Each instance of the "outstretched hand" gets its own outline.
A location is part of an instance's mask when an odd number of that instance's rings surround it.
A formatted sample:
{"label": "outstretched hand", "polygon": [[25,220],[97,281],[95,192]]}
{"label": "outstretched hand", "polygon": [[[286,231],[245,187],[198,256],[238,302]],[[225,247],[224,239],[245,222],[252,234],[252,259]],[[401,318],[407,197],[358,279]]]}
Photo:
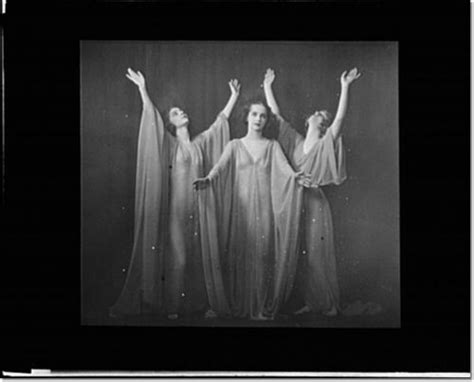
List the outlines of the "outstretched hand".
{"label": "outstretched hand", "polygon": [[143,75],[140,71],[135,72],[130,68],[128,68],[126,76],[129,79],[134,83],[140,88],[144,88],[145,86],[145,79]]}
{"label": "outstretched hand", "polygon": [[311,184],[311,182],[310,175],[307,174],[302,171],[295,173],[296,180],[298,184],[299,185],[306,188],[313,188],[313,186]]}
{"label": "outstretched hand", "polygon": [[206,178],[200,178],[196,179],[193,183],[193,189],[195,190],[199,190],[207,188],[210,184],[210,182],[209,178],[205,177]]}
{"label": "outstretched hand", "polygon": [[263,83],[263,86],[271,86],[273,82],[275,79],[275,74],[273,69],[269,68],[266,71]]}
{"label": "outstretched hand", "polygon": [[240,92],[240,84],[238,80],[237,79],[233,79],[228,82],[232,95],[236,95],[238,96]]}
{"label": "outstretched hand", "polygon": [[357,68],[352,68],[347,74],[347,71],[344,71],[341,76],[340,81],[341,79],[341,85],[350,85],[350,84],[361,76],[361,74],[362,73],[358,72]]}

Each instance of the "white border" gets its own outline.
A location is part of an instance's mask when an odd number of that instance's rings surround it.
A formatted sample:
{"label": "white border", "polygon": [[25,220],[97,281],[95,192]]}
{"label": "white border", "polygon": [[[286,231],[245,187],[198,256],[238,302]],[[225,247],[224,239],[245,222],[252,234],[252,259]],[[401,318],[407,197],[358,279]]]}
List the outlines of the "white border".
{"label": "white border", "polygon": [[471,378],[471,373],[447,373],[425,372],[416,373],[404,372],[376,372],[372,373],[354,372],[236,372],[204,372],[200,371],[192,372],[138,372],[116,371],[97,371],[75,372],[43,370],[38,370],[32,369],[31,373],[4,372],[3,374],[8,377],[106,377],[192,377],[196,378],[217,377],[281,377],[290,378],[313,377],[336,377],[345,378],[349,377],[356,378],[450,378]]}

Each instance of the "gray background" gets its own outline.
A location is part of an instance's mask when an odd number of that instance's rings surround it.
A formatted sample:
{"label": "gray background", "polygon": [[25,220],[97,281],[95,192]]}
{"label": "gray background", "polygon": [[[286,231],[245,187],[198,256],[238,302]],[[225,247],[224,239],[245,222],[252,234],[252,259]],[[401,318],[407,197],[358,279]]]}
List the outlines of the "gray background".
{"label": "gray background", "polygon": [[142,100],[136,88],[125,76],[128,67],[142,71],[146,77],[148,90],[157,107],[161,110],[172,100],[183,104],[191,119],[191,134],[194,135],[208,127],[225,104],[230,94],[227,83],[230,78],[238,78],[242,84],[241,97],[230,120],[232,138],[240,138],[246,131],[239,112],[245,98],[259,91],[267,67],[273,68],[277,76],[274,89],[282,113],[299,131],[303,131],[303,116],[316,109],[326,109],[335,115],[340,87],[339,76],[345,70],[357,66],[363,76],[353,84],[343,135],[346,152],[348,179],[341,186],[329,186],[324,189],[332,208],[334,222],[337,263],[342,302],[347,303],[358,299],[380,303],[384,309],[399,315],[400,277],[399,273],[398,96],[398,47],[394,42],[82,42],[81,50],[82,249],[82,298],[83,318],[94,317],[103,313],[115,302],[124,281],[133,243],[133,210],[137,139]]}

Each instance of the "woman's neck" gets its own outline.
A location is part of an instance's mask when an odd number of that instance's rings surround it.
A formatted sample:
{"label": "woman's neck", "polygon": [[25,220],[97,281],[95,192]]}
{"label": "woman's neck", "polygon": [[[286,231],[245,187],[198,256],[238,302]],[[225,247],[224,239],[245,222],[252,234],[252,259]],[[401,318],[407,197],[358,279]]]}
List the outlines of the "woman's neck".
{"label": "woman's neck", "polygon": [[249,129],[246,136],[244,138],[248,139],[249,140],[260,140],[264,139],[264,138],[261,131],[258,131]]}
{"label": "woman's neck", "polygon": [[183,142],[188,143],[190,142],[190,138],[189,133],[187,126],[183,126],[176,129],[176,135],[179,141]]}
{"label": "woman's neck", "polygon": [[308,129],[306,136],[306,140],[311,141],[316,141],[320,139],[320,132],[317,126],[309,126]]}

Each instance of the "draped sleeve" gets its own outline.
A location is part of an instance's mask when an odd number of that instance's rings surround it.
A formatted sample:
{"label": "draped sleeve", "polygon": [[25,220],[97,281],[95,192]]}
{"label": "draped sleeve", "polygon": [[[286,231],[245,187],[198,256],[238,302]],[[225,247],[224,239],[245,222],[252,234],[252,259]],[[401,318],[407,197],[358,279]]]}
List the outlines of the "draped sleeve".
{"label": "draped sleeve", "polygon": [[200,148],[203,155],[203,168],[204,174],[207,174],[217,162],[223,152],[225,147],[229,141],[230,137],[230,129],[228,120],[224,113],[221,112],[217,117],[214,123],[209,128],[198,135],[195,139],[195,141]]}
{"label": "draped sleeve", "polygon": [[137,155],[134,216],[134,239],[131,258],[124,286],[116,303],[110,310],[111,315],[124,314],[139,314],[145,312],[156,311],[162,308],[163,296],[162,276],[163,272],[163,236],[167,225],[163,223],[167,217],[170,155],[176,144],[175,138],[165,130],[163,121],[157,109],[150,103],[144,103],[142,111],[139,130]]}
{"label": "draped sleeve", "polygon": [[277,115],[277,139],[286,155],[291,161],[296,148],[300,146],[304,142],[304,137],[300,134],[281,116]]}
{"label": "draped sleeve", "polygon": [[[301,157],[301,169],[310,174],[311,178],[312,184],[322,186],[332,184],[339,185],[347,178],[345,160],[345,154],[343,146],[342,137],[340,136],[335,140],[331,131],[327,131],[323,138],[315,144],[308,154],[298,153]],[[302,151],[302,144],[300,149]]]}
{"label": "draped sleeve", "polygon": [[295,278],[298,256],[300,217],[302,202],[302,196],[303,188],[297,184],[295,173],[288,162],[278,142],[274,141],[272,149],[271,176],[271,196],[274,219],[275,261],[273,295],[268,311],[273,316],[278,310],[278,309],[288,298],[292,290]]}
{"label": "draped sleeve", "polygon": [[226,294],[226,288],[223,276],[223,271],[226,254],[231,219],[232,203],[232,191],[235,174],[234,142],[230,142],[225,148],[219,160],[209,173],[210,185],[205,189],[198,191],[199,216],[204,275],[205,277],[209,303],[212,309],[220,316],[226,316],[230,314],[230,310]]}

